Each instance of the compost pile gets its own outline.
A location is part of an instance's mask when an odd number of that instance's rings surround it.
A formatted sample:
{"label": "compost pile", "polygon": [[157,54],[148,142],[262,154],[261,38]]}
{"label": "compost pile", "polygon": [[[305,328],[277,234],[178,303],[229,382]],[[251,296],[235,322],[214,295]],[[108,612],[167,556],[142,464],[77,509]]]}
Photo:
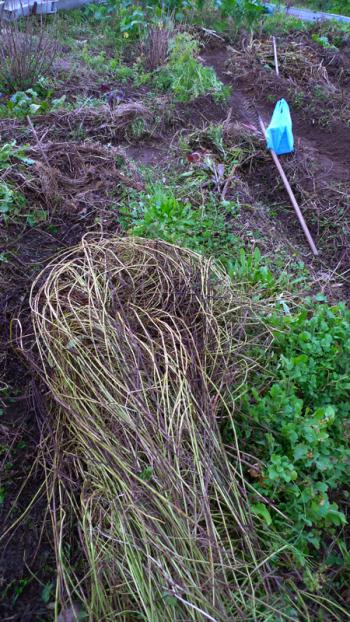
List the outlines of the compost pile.
{"label": "compost pile", "polygon": [[[194,253],[159,241],[121,238],[94,240],[86,236],[79,245],[51,263],[33,286],[31,301],[33,322],[45,380],[55,400],[51,418],[51,452],[45,451],[49,492],[55,524],[59,598],[62,607],[79,600],[93,620],[134,620],[141,616],[154,622],[246,619],[256,592],[265,593],[262,576],[267,571],[249,513],[237,448],[225,451],[219,429],[222,417],[233,424],[234,403],[251,363],[246,353],[253,341],[267,339],[263,325],[256,320],[251,304],[216,265]],[[78,579],[67,554],[69,539],[68,507],[73,507],[79,524],[79,537],[84,555],[83,579]]]}

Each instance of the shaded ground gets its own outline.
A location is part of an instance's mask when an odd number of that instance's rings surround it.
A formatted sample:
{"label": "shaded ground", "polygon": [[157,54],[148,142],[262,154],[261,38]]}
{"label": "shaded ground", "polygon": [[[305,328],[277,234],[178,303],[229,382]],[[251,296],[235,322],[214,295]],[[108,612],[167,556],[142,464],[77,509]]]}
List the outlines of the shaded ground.
{"label": "shaded ground", "polygon": [[[1,486],[3,501],[0,507],[0,520],[4,533],[27,507],[43,481],[40,465],[33,467],[45,413],[41,406],[40,388],[33,383],[22,357],[17,354],[16,341],[20,335],[30,333],[27,300],[30,286],[38,271],[53,254],[77,241],[87,231],[118,232],[118,200],[123,187],[143,188],[142,167],[153,167],[168,179],[188,167],[179,139],[212,124],[223,124],[226,144],[249,146],[253,157],[237,168],[227,191],[227,198],[243,197],[240,215],[232,225],[246,243],[258,243],[267,256],[282,254],[286,264],[302,259],[307,265],[317,287],[336,299],[348,297],[350,268],[349,233],[350,129],[345,117],[320,97],[315,107],[291,105],[297,149],[294,155],[283,158],[283,163],[321,253],[319,260],[312,257],[263,141],[257,130],[257,112],[268,122],[277,98],[284,96],[290,101],[291,89],[300,89],[297,72],[291,80],[285,73],[278,80],[266,61],[267,42],[246,53],[246,41],[238,41],[231,50],[223,43],[208,45],[202,54],[203,62],[215,68],[221,79],[234,88],[229,103],[219,104],[205,96],[189,104],[175,105],[163,94],[150,101],[145,90],[130,90],[125,116],[118,110],[86,108],[70,112],[60,111],[31,119],[35,130],[24,120],[0,120],[1,139],[31,143],[31,156],[37,161],[30,181],[21,179],[15,170],[9,173],[25,194],[31,209],[46,209],[49,221],[33,226],[11,225],[1,231],[0,246],[7,259],[0,264],[0,323],[1,327],[0,360],[3,365],[2,390],[4,412],[0,427],[3,467]],[[45,501],[40,495],[17,528],[4,538],[0,559],[1,588],[0,617],[3,621],[36,622],[52,620],[50,586],[54,579],[54,562],[49,544],[50,528],[45,518]],[[319,54],[320,64],[328,61],[326,82],[338,105],[341,97],[345,108],[349,103],[348,69],[341,71],[339,56],[328,57],[323,50],[312,45],[312,54]],[[103,94],[92,71],[67,84],[67,95],[81,88],[83,93]],[[328,117],[327,124],[320,123],[317,104]],[[17,505],[17,495],[29,474],[29,479]],[[301,70],[303,90],[308,82]],[[22,325],[13,322],[13,318],[20,316]],[[307,91],[304,102],[313,100]],[[263,49],[264,59],[259,61],[259,52]],[[120,168],[113,163],[120,157]],[[213,153],[219,163],[220,155]]]}

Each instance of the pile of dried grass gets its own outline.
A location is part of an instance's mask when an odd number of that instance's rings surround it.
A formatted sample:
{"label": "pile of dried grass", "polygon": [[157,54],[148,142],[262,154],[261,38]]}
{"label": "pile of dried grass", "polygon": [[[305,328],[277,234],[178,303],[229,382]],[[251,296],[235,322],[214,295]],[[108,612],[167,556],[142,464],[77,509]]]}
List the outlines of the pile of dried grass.
{"label": "pile of dried grass", "polygon": [[[148,124],[152,119],[152,113],[141,101],[122,104],[112,108],[105,104],[95,107],[84,106],[71,110],[62,109],[42,115],[37,115],[33,120],[40,140],[57,139],[67,140],[68,136],[76,139],[81,137],[86,138],[105,140],[107,139],[111,141],[117,138],[124,137],[133,122],[142,118],[146,132]],[[13,132],[27,138],[32,135],[30,126],[24,127],[23,120],[17,120],[0,119],[0,133],[3,138],[13,139]]]}
{"label": "pile of dried grass", "polygon": [[234,76],[234,80],[250,83],[255,92],[259,92],[278,98],[285,97],[292,103],[293,107],[303,111],[305,115],[311,117],[313,125],[316,122],[323,127],[341,121],[348,126],[350,121],[350,104],[339,81],[332,79],[332,72],[328,73],[329,62],[321,56],[313,44],[304,39],[294,40],[287,38],[278,40],[278,57],[280,76],[276,77],[273,50],[271,39],[243,39],[236,48],[231,48],[231,55],[227,64],[229,72]]}
{"label": "pile of dried grass", "polygon": [[135,179],[136,175],[131,179],[120,171],[119,167],[126,164],[126,159],[122,150],[95,143],[61,142],[40,143],[27,149],[27,156],[33,160],[34,164],[23,172],[18,168],[11,168],[6,173],[7,178],[14,182],[21,192],[38,200],[45,203],[51,216],[58,208],[61,215],[68,214],[76,214],[87,210],[103,208],[110,204],[120,184],[142,190],[142,184]]}
{"label": "pile of dried grass", "polygon": [[[281,78],[289,80],[298,86],[309,87],[311,83],[323,84],[330,91],[334,91],[335,87],[330,80],[323,60],[311,45],[304,40],[299,41],[294,39],[285,38],[278,41],[278,53],[279,69]],[[231,49],[231,54],[229,65],[237,79],[247,77],[253,70],[261,82],[268,77],[270,69],[271,77],[275,77],[274,54],[271,39],[248,39],[242,38],[240,46]]]}
{"label": "pile of dried grass", "polygon": [[[264,326],[255,317],[249,299],[212,263],[196,254],[159,241],[118,238],[94,241],[87,238],[47,267],[33,287],[31,298],[32,315],[44,378],[59,408],[52,423],[50,439],[55,438],[55,446],[51,448],[52,462],[46,461],[49,497],[53,513],[58,573],[58,603],[68,607],[75,601],[81,602],[90,620],[134,620],[140,616],[150,622],[249,620],[267,589],[262,575],[270,572],[259,549],[256,532],[249,511],[237,447],[229,460],[219,432],[220,416],[229,419],[234,430],[234,404],[251,364],[248,347],[259,338],[268,339]],[[75,569],[67,553],[70,541],[68,514],[74,507],[84,559],[80,577],[75,576]]]}

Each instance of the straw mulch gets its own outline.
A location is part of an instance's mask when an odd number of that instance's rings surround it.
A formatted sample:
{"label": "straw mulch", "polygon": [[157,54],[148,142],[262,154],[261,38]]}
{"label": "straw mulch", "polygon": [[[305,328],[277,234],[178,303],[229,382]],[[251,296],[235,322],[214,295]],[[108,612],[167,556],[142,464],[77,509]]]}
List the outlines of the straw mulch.
{"label": "straw mulch", "polygon": [[[40,115],[36,115],[32,120],[40,140],[44,141],[80,137],[103,141],[123,138],[134,121],[142,119],[146,127],[152,120],[152,113],[140,100],[117,105],[112,108],[105,104],[96,107],[84,106],[70,110],[63,109]],[[22,136],[27,139],[32,137],[32,131],[26,119],[0,120],[0,133],[3,139],[12,139],[15,131],[17,136]]]}
{"label": "straw mulch", "polygon": [[[278,42],[278,59],[280,76],[289,80],[300,86],[308,87],[312,83],[322,84],[331,90],[335,90],[330,80],[325,63],[313,45],[308,44],[304,39],[300,40],[281,38]],[[229,63],[229,67],[235,70],[235,78],[242,78],[248,75],[252,70],[256,71],[257,79],[261,73],[261,80],[270,73],[271,77],[275,77],[274,53],[271,39],[262,40],[255,38],[243,39],[237,47],[232,47]]]}
{"label": "straw mulch", "polygon": [[[34,146],[28,148],[26,156],[33,161],[33,165],[22,169],[18,167],[12,167],[5,172],[5,179],[11,181],[28,198],[44,202],[51,216],[59,208],[59,214],[74,214],[110,206],[119,186],[121,185],[141,190],[143,186],[131,164],[125,156],[123,150],[90,142],[51,142],[45,143],[39,142]],[[128,169],[132,176],[128,177]],[[121,171],[122,166],[125,172]]]}

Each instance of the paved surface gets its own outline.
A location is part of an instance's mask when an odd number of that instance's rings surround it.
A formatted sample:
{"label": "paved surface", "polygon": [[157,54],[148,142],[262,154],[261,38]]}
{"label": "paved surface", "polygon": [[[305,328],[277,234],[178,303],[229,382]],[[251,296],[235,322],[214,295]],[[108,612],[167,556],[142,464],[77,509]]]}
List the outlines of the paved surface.
{"label": "paved surface", "polygon": [[327,13],[321,12],[316,12],[306,9],[296,8],[292,7],[287,10],[285,7],[266,3],[266,5],[273,10],[277,8],[279,10],[286,13],[287,15],[291,15],[299,18],[306,21],[316,21],[335,20],[350,23],[350,17]]}

